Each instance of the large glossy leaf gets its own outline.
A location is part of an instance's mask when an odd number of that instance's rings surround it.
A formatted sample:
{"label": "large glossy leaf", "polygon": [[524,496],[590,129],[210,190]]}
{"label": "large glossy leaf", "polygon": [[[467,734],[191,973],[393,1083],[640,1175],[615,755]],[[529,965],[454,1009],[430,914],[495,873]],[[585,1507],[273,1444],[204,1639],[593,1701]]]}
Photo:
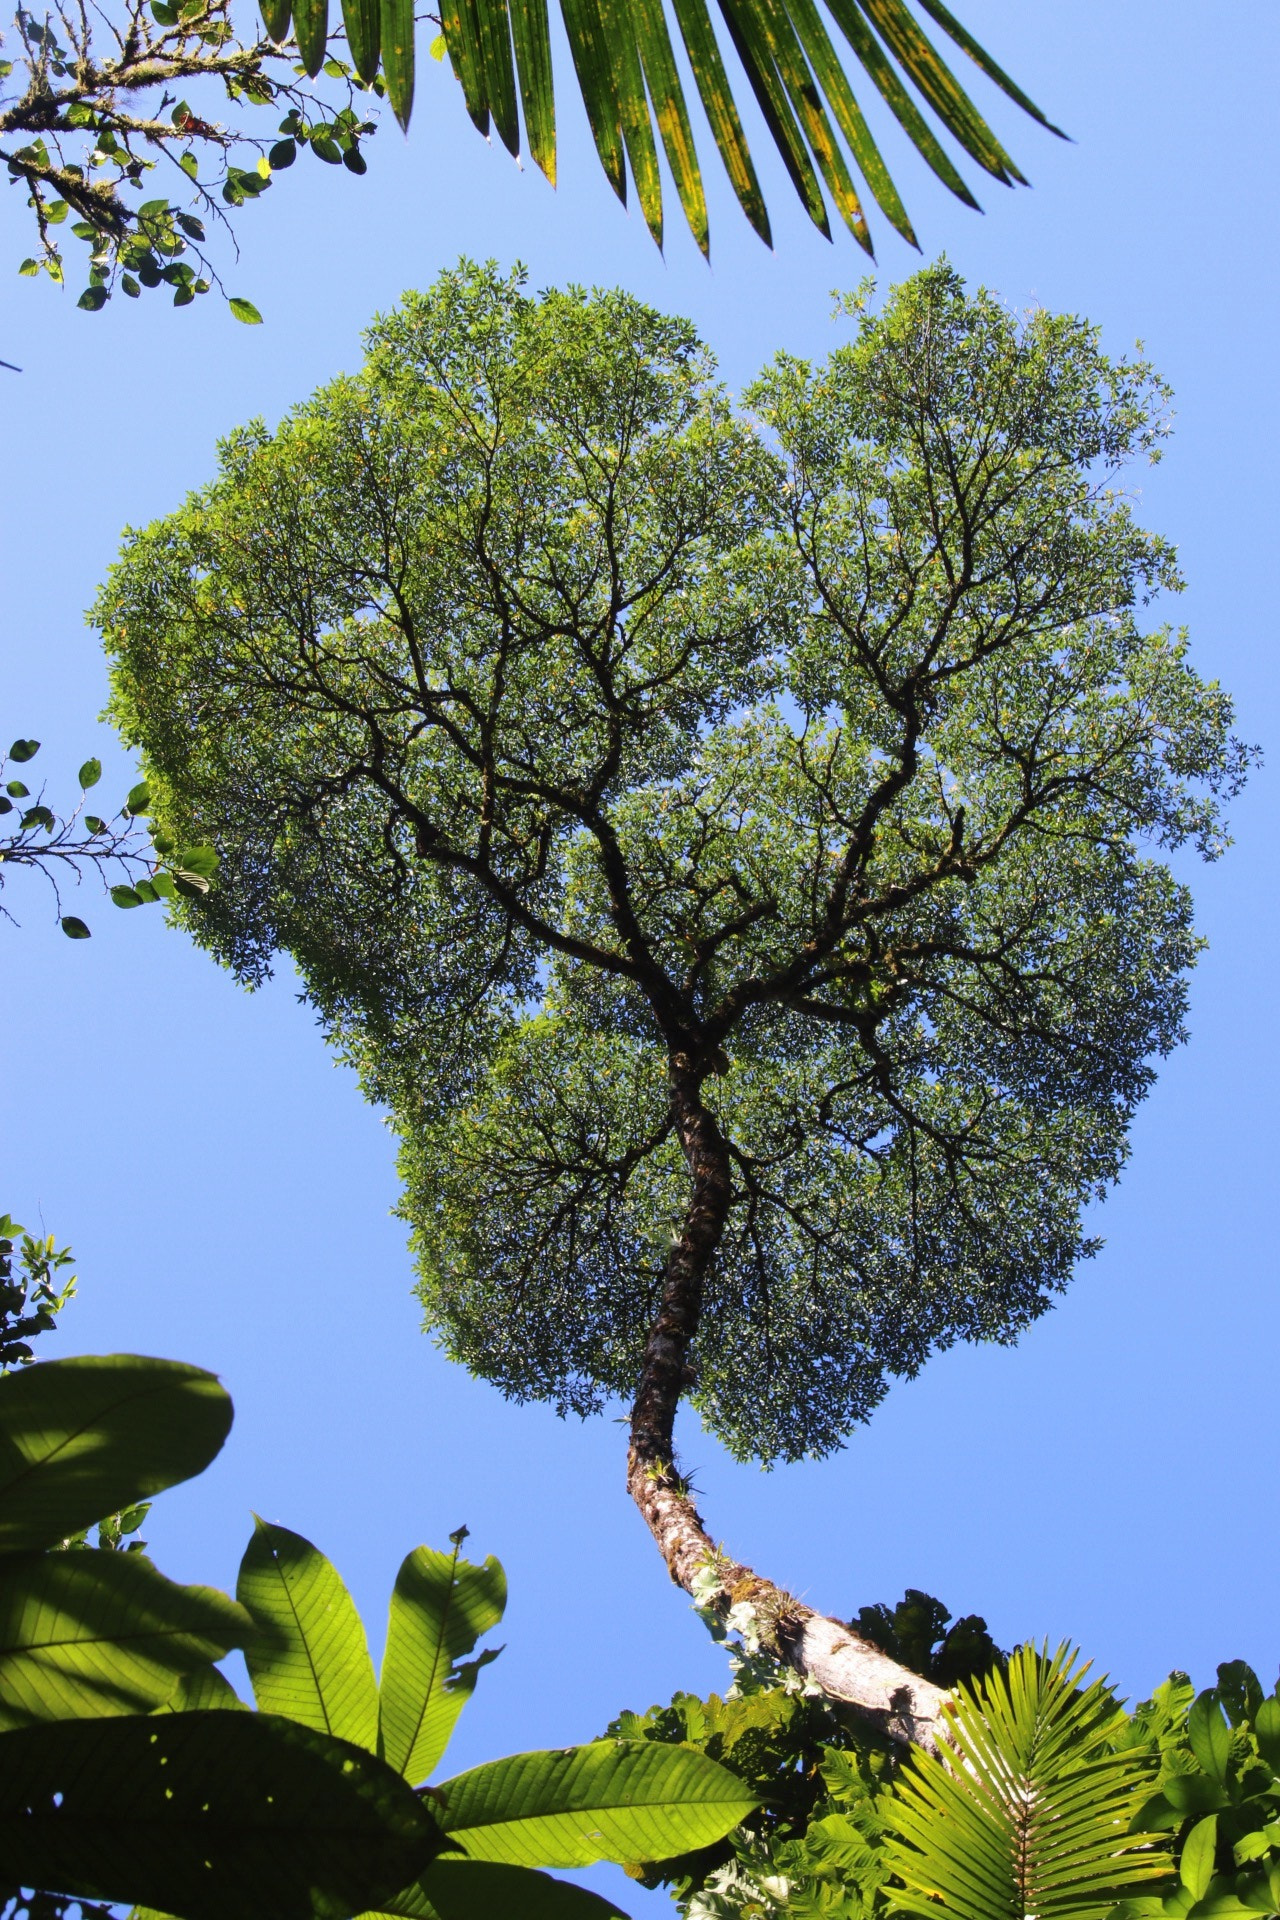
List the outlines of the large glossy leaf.
{"label": "large glossy leaf", "polygon": [[244,1610],[224,1594],[210,1588],[178,1585],[165,1578],[142,1555],[91,1550],[8,1556],[0,1561],[0,1730],[44,1720],[148,1711],[170,1697],[183,1674],[206,1665],[252,1636],[252,1622]]}
{"label": "large glossy leaf", "polygon": [[0,1377],[0,1551],[50,1547],[99,1519],[201,1472],[219,1452],[232,1422],[232,1401],[211,1373],[177,1362],[125,1355],[79,1357],[36,1364]]}
{"label": "large glossy leaf", "polygon": [[377,1743],[378,1713],[377,1687],[363,1626],[346,1587],[330,1562],[309,1541],[288,1529],[259,1521],[241,1562],[236,1595],[260,1631],[245,1655],[259,1710],[288,1716],[304,1725],[373,1750]]}
{"label": "large glossy leaf", "polygon": [[601,1860],[624,1862],[663,1859],[711,1844],[742,1821],[758,1802],[740,1778],[702,1755],[686,1749],[639,1741],[605,1740],[570,1749],[519,1754],[478,1767],[436,1788],[434,1798],[443,1825],[471,1859],[532,1866],[579,1867]]}
{"label": "large glossy leaf", "polygon": [[1113,1753],[1109,1738],[1118,1710],[1103,1681],[1084,1686],[1084,1670],[1070,1649],[1061,1646],[1053,1656],[1026,1645],[1015,1651],[1007,1670],[956,1688],[949,1716],[950,1751],[942,1758],[917,1751],[898,1779],[897,1792],[880,1803],[892,1832],[887,1858],[901,1885],[889,1894],[894,1907],[925,1920],[1022,1920],[1028,1915],[1054,1916],[1054,1920],[1104,1920],[1136,1882],[1168,1875],[1172,1865],[1157,1836],[1130,1831],[1140,1803],[1151,1787],[1151,1764],[1140,1752]]}
{"label": "large glossy leaf", "polygon": [[0,1853],[7,1881],[101,1900],[131,1902],[193,1920],[335,1920],[377,1904],[417,1878],[440,1843],[433,1818],[402,1780],[369,1754],[281,1719],[236,1711],[56,1723],[0,1735]]}
{"label": "large glossy leaf", "polygon": [[473,1690],[482,1660],[466,1661],[480,1637],[501,1620],[506,1602],[506,1579],[500,1564],[491,1556],[480,1566],[460,1560],[461,1535],[449,1556],[421,1546],[404,1559],[393,1590],[379,1696],[378,1752],[415,1784],[427,1779],[439,1762],[460,1711]]}
{"label": "large glossy leaf", "polygon": [[433,1861],[418,1881],[384,1904],[380,1914],[365,1914],[360,1920],[451,1920],[626,1920],[620,1909],[586,1889],[527,1868],[444,1858]]}

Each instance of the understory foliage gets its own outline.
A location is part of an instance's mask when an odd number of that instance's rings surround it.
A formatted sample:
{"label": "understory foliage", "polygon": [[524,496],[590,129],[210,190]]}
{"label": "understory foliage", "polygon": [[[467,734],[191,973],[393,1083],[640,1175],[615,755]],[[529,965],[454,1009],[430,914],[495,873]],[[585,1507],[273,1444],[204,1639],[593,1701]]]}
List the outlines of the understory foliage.
{"label": "understory foliage", "polygon": [[[895,1912],[942,1920],[1232,1920],[1280,1913],[1280,1687],[1269,1697],[1243,1661],[1219,1666],[1217,1686],[1197,1693],[1185,1674],[1176,1673],[1130,1713],[1068,1653],[1024,1648],[958,1682],[951,1718],[953,1744],[941,1759],[896,1751],[824,1699],[760,1682],[758,1665],[746,1662],[726,1699],[677,1695],[668,1707],[620,1715],[609,1731],[703,1750],[749,1782],[762,1804],[739,1829],[714,1847],[636,1871],[646,1886],[670,1886],[680,1910],[698,1920],[885,1920]],[[918,1616],[925,1596],[910,1593],[895,1613]]]}
{"label": "understory foliage", "polygon": [[218,850],[219,887],[180,909],[197,937],[251,983],[289,952],[332,1038],[394,1115],[426,1313],[449,1353],[508,1393],[587,1414],[632,1391],[691,1190],[675,1099],[713,1117],[725,1153],[725,1213],[686,1382],[700,1414],[736,1454],[767,1459],[828,1452],[931,1352],[958,1339],[1014,1340],[1093,1249],[1080,1213],[1117,1175],[1154,1060],[1178,1043],[1195,952],[1190,896],[1159,856],[1187,844],[1212,859],[1249,755],[1230,735],[1231,702],[1190,668],[1185,635],[1139,618],[1150,596],[1180,585],[1172,550],[1137,524],[1116,470],[1160,446],[1167,394],[1145,363],[1109,360],[1086,322],[1038,311],[1020,319],[939,264],[905,283],[820,365],[779,355],[735,406],[692,328],[617,292],[524,294],[520,278],[463,264],[373,326],[364,368],[325,387],[274,430],[253,422],[222,444],[218,477],[175,514],[131,535],[94,612],[115,661],[114,718],[144,756],[159,830]]}

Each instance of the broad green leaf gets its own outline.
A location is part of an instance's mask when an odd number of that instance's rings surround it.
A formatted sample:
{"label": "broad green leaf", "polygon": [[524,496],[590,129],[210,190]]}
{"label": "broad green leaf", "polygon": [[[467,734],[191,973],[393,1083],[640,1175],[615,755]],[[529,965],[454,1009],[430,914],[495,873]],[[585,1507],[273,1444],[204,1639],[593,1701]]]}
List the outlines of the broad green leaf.
{"label": "broad green leaf", "polygon": [[705,1756],[684,1748],[639,1741],[605,1740],[574,1748],[520,1754],[483,1765],[439,1786],[432,1795],[443,1826],[464,1848],[469,1859],[530,1866],[579,1867],[601,1860],[623,1862],[665,1859],[712,1843],[741,1822],[759,1802],[742,1780]]}
{"label": "broad green leaf", "polygon": [[405,1920],[627,1920],[620,1910],[601,1897],[581,1887],[526,1868],[443,1857],[434,1861],[414,1884],[383,1904],[380,1915],[366,1914],[360,1920],[381,1920],[382,1914]]}
{"label": "broad green leaf", "polygon": [[285,1714],[304,1725],[373,1750],[377,1743],[378,1711],[377,1686],[362,1624],[350,1595],[335,1568],[309,1541],[285,1528],[255,1519],[255,1529],[242,1561],[237,1582],[237,1596],[260,1630],[245,1655],[257,1703],[262,1712]]}
{"label": "broad green leaf", "polygon": [[172,1583],[141,1554],[84,1549],[73,1551],[11,1555],[0,1558],[0,1731],[45,1720],[149,1711],[169,1698],[182,1674],[208,1664],[252,1636],[252,1623],[245,1610],[216,1589]]}
{"label": "broad green leaf", "polygon": [[262,316],[254,304],[242,297],[233,297],[227,302],[232,316],[244,324],[253,325],[262,323]]}
{"label": "broad green leaf", "polygon": [[83,939],[91,937],[91,930],[83,920],[73,915],[62,916],[60,924],[63,931],[69,938],[78,939]]}
{"label": "broad green leaf", "polygon": [[101,763],[97,758],[91,758],[80,766],[78,777],[79,783],[82,790],[87,791],[97,784],[101,777],[102,770]]}
{"label": "broad green leaf", "polygon": [[378,1704],[378,1751],[384,1759],[416,1784],[429,1778],[444,1751],[459,1713],[472,1693],[481,1661],[462,1663],[481,1637],[501,1620],[506,1604],[506,1582],[502,1567],[492,1555],[480,1567],[459,1559],[460,1538],[449,1556],[421,1546],[405,1557],[392,1593]]}
{"label": "broad green leaf", "polygon": [[376,1904],[419,1876],[438,1847],[440,1834],[430,1814],[400,1779],[368,1753],[281,1719],[238,1711],[50,1724],[0,1736],[0,1858],[11,1881],[99,1900],[130,1902],[193,1920],[335,1920]]}
{"label": "broad green leaf", "polygon": [[1189,1711],[1187,1726],[1188,1740],[1197,1761],[1207,1776],[1220,1786],[1225,1784],[1231,1744],[1231,1732],[1225,1718],[1219,1696],[1215,1689],[1207,1689],[1197,1696]]}
{"label": "broad green leaf", "polygon": [[184,1363],[126,1355],[80,1357],[40,1363],[0,1377],[0,1552],[53,1546],[103,1517],[200,1473],[219,1452],[232,1422],[231,1399],[212,1374]]}
{"label": "broad green leaf", "polygon": [[414,0],[381,0],[381,36],[383,73],[389,99],[401,130],[407,130],[411,114],[414,94],[415,24],[414,15]]}
{"label": "broad green leaf", "polygon": [[19,738],[13,742],[10,748],[8,758],[17,763],[23,763],[32,759],[39,750],[40,744],[38,740],[26,738]]}

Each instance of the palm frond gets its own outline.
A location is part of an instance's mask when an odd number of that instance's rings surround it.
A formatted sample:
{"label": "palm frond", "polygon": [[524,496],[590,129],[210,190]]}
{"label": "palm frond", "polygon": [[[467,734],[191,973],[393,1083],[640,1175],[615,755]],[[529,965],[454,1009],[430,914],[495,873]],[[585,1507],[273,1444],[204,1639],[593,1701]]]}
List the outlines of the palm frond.
{"label": "palm frond", "polygon": [[[872,254],[872,239],[854,179],[854,168],[895,230],[917,245],[911,221],[854,92],[849,75],[816,0],[718,0],[722,21],[795,190],[811,219],[830,238],[827,195],[861,245]],[[560,0],[576,76],[599,158],[616,193],[625,203],[628,166],[646,222],[660,246],[664,229],[659,144],[665,154],[689,228],[704,254],[710,247],[701,167],[684,88],[676,62],[664,0]],[[974,163],[1003,184],[1026,183],[1024,177],[904,0],[826,0],[829,13],[861,71],[925,161],[954,194],[973,208],[979,204],[920,108],[923,102]],[[441,18],[447,50],[470,116],[482,134],[494,127],[513,156],[521,151],[520,114],[530,155],[554,185],[556,174],[556,122],[547,0],[443,0]],[[758,234],[770,244],[768,216],[706,0],[672,0],[672,11],[713,138],[741,206]],[[401,126],[407,126],[414,94],[413,0],[342,0],[343,23],[356,70],[368,82],[381,62],[388,94]],[[325,57],[328,0],[259,0],[267,32],[281,42],[292,26],[307,73],[317,73]],[[917,0],[922,11],[1009,98],[1046,130],[1065,138],[940,0]]]}
{"label": "palm frond", "polygon": [[885,1806],[892,1871],[902,1884],[889,1895],[899,1911],[935,1920],[1102,1920],[1141,1882],[1171,1874],[1172,1862],[1154,1836],[1128,1831],[1150,1785],[1150,1764],[1141,1754],[1111,1750],[1118,1709],[1104,1680],[1084,1685],[1088,1667],[1064,1644],[1054,1654],[1025,1645],[1013,1654],[1007,1670],[956,1688],[949,1711],[951,1750],[941,1756],[913,1755]]}

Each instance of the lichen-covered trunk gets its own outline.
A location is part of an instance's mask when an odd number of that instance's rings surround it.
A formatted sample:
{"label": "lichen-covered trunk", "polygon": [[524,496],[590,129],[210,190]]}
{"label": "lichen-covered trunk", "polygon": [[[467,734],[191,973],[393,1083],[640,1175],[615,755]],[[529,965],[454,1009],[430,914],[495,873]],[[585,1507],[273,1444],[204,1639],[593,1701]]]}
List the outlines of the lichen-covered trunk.
{"label": "lichen-covered trunk", "polygon": [[674,1423],[679,1403],[690,1382],[690,1350],[700,1324],[704,1283],[724,1230],[731,1198],[731,1166],[727,1147],[714,1116],[700,1098],[703,1072],[687,1055],[676,1053],[670,1067],[672,1113],[691,1177],[691,1191],[680,1232],[670,1251],[659,1312],[649,1332],[631,1422],[627,1484],[675,1580],[685,1590],[725,1617],[734,1605],[749,1605],[764,1643],[798,1673],[899,1740],[935,1747],[941,1735],[940,1716],[946,1694],[932,1683],[906,1669],[842,1623],[819,1614],[744,1565],[726,1557],[709,1536],[674,1460]]}

